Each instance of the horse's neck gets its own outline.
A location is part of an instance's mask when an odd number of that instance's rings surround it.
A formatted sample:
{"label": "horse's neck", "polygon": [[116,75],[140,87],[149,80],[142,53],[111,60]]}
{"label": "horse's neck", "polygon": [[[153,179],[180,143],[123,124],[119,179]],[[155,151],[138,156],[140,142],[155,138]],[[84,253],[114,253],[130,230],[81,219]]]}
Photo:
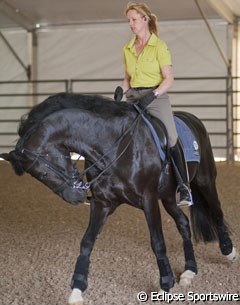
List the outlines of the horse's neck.
{"label": "horse's neck", "polygon": [[[71,110],[65,112],[64,118],[61,125],[61,134],[62,144],[70,150],[79,154],[86,158],[90,158],[90,160],[97,160],[108,151],[112,151],[117,138],[120,137],[120,130],[116,129],[112,123],[108,122],[102,118],[98,116],[94,115],[89,112],[85,112],[69,111]],[[60,133],[59,129],[56,129],[56,134]],[[56,116],[56,122],[59,120]],[[50,124],[53,124],[52,119]]]}

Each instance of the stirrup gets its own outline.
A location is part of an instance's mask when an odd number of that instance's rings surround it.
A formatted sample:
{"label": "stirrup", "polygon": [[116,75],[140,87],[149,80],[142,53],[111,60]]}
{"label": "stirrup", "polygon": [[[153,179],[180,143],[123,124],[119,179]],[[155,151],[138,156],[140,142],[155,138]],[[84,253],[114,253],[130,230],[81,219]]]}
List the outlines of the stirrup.
{"label": "stirrup", "polygon": [[177,187],[176,192],[176,200],[177,206],[182,207],[188,207],[193,205],[192,194],[191,196],[191,191],[187,185],[183,184],[182,183],[181,188],[185,188],[185,190],[183,191],[187,192],[187,196],[181,200],[181,193],[180,186]]}

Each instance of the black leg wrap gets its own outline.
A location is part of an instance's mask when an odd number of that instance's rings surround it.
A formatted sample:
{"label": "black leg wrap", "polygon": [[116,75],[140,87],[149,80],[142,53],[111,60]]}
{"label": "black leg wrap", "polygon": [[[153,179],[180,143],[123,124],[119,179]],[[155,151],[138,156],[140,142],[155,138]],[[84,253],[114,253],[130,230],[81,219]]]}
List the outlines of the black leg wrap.
{"label": "black leg wrap", "polygon": [[197,266],[195,261],[189,260],[187,262],[186,260],[185,266],[185,270],[190,270],[196,274],[198,273],[198,271]]}
{"label": "black leg wrap", "polygon": [[228,238],[224,243],[220,243],[220,248],[223,255],[228,255],[232,252],[233,246],[232,241]]}
{"label": "black leg wrap", "polygon": [[233,246],[231,239],[230,240],[228,230],[226,226],[227,225],[222,225],[219,229],[218,227],[219,240],[219,244],[221,251],[223,255],[228,255],[232,252]]}
{"label": "black leg wrap", "polygon": [[172,288],[174,285],[175,281],[173,276],[171,275],[166,275],[168,276],[164,276],[160,278],[160,286],[163,291],[168,292],[169,292],[170,288]]}
{"label": "black leg wrap", "polygon": [[82,292],[86,290],[88,285],[88,283],[86,279],[86,276],[82,275],[84,274],[79,274],[75,273],[74,274],[72,278],[71,285],[72,290],[73,288],[77,288],[81,290]]}
{"label": "black leg wrap", "polygon": [[87,289],[88,284],[87,280],[89,265],[90,262],[89,257],[79,255],[78,260],[77,260],[74,273],[72,279],[71,284],[71,288],[79,288],[82,292]]}
{"label": "black leg wrap", "polygon": [[174,286],[175,280],[170,266],[168,258],[165,258],[157,261],[160,272],[160,285],[161,289],[167,292]]}

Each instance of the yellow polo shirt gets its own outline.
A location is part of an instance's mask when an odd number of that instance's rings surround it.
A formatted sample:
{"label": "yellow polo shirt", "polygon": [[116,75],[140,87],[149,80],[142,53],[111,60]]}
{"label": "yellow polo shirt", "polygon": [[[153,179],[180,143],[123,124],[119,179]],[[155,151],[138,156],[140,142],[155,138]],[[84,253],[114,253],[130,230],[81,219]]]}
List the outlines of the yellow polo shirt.
{"label": "yellow polo shirt", "polygon": [[135,43],[136,37],[133,37],[129,43],[125,45],[123,49],[125,69],[130,77],[130,84],[132,88],[137,87],[149,87],[158,86],[162,82],[163,78],[161,71],[161,68],[168,65],[172,65],[171,56],[169,49],[165,42],[160,39],[153,33],[152,33],[148,42],[144,49],[138,57],[135,49]]}

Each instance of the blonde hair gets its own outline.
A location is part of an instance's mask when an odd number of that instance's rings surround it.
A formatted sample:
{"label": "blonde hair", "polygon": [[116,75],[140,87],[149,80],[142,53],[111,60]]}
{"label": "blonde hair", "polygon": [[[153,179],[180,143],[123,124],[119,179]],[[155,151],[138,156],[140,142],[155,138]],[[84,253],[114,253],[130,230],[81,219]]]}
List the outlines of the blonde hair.
{"label": "blonde hair", "polygon": [[158,37],[159,33],[159,32],[157,24],[157,16],[151,12],[148,6],[144,3],[138,3],[130,2],[130,4],[129,2],[125,11],[125,15],[127,16],[128,11],[132,10],[136,10],[142,17],[146,17],[148,21],[149,31],[155,33]]}

